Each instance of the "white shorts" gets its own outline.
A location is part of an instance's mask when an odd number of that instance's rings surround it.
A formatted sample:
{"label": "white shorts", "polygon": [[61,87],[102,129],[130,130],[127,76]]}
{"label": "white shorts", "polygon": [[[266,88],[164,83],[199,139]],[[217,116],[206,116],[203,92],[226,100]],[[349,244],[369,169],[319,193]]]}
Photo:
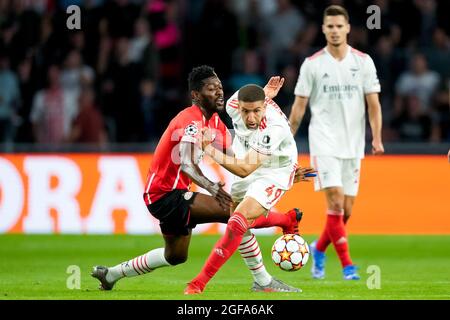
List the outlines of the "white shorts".
{"label": "white shorts", "polygon": [[352,196],[356,196],[358,192],[359,186],[361,163],[361,159],[357,158],[351,159],[342,159],[330,156],[311,156],[311,166],[317,171],[317,175],[314,179],[315,191],[322,190],[329,187],[342,187],[345,195]]}
{"label": "white shorts", "polygon": [[260,167],[250,175],[244,178],[240,178],[235,175],[234,181],[231,187],[231,195],[234,202],[238,203],[242,201],[245,197],[249,196],[255,199],[267,210],[271,209],[280,199],[284,193],[292,187],[297,164],[292,165],[279,168],[272,168]]}
{"label": "white shorts", "polygon": [[257,201],[258,201],[261,206],[268,210],[270,210],[281,198],[286,191],[282,189],[273,182],[268,180],[259,179],[252,182],[248,187],[248,189],[244,190],[235,187],[235,183],[231,188],[231,196],[234,202],[238,203],[242,201],[246,197],[251,197]]}

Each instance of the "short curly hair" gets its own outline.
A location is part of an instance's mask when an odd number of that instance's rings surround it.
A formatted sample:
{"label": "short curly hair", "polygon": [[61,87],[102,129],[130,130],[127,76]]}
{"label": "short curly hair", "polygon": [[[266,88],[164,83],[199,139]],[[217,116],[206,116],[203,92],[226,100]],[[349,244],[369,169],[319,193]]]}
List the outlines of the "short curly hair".
{"label": "short curly hair", "polygon": [[203,85],[203,81],[208,78],[213,77],[217,77],[216,73],[212,67],[206,65],[202,65],[194,68],[192,70],[189,74],[188,79],[189,91],[195,90],[196,91],[200,91]]}

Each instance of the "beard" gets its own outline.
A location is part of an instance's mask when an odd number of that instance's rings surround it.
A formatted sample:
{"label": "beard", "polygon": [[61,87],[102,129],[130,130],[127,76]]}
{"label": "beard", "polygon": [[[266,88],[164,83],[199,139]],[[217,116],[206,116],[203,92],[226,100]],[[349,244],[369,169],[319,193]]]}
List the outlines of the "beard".
{"label": "beard", "polygon": [[200,101],[202,106],[207,110],[216,112],[217,111],[218,111],[217,105],[215,100],[211,100],[206,98],[204,98]]}

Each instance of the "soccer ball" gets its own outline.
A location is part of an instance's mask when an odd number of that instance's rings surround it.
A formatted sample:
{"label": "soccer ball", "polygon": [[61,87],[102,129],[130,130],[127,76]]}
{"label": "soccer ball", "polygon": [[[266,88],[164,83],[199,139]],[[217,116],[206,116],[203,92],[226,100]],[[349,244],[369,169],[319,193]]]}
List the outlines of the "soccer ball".
{"label": "soccer ball", "polygon": [[309,247],[307,243],[301,236],[293,234],[286,234],[279,237],[275,242],[272,248],[272,253],[271,255],[273,262],[283,270],[286,271],[295,271],[300,269],[307,263],[309,256],[310,252]]}

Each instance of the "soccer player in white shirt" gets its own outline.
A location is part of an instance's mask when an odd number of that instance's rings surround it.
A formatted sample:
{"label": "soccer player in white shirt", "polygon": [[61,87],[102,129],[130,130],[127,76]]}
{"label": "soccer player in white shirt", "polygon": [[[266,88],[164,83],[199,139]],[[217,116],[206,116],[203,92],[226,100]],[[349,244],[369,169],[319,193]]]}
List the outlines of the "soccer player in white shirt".
{"label": "soccer player in white shirt", "polygon": [[239,177],[233,184],[231,193],[234,203],[231,216],[224,235],[216,244],[200,273],[190,282],[185,290],[185,294],[195,294],[203,292],[206,285],[219,269],[237,249],[247,231],[258,218],[267,214],[270,209],[278,202],[284,193],[292,187],[297,169],[297,149],[295,141],[291,133],[288,120],[278,106],[271,100],[266,98],[263,88],[256,85],[248,85],[241,88],[227,103],[227,111],[232,119],[236,135],[233,144],[234,157],[227,156],[210,145],[205,146],[204,151],[225,168]]}
{"label": "soccer player in white shirt", "polygon": [[324,278],[325,251],[329,243],[333,244],[343,266],[344,279],[356,281],[360,278],[350,256],[345,225],[351,214],[355,198],[358,192],[361,160],[364,156],[365,134],[365,100],[368,106],[368,113],[372,134],[372,153],[376,155],[384,153],[381,134],[382,124],[381,108],[378,95],[380,86],[373,61],[368,55],[350,47],[347,43],[347,36],[350,31],[349,17],[345,8],[333,4],[324,10],[322,30],[327,42],[327,46],[305,60],[301,67],[295,91],[295,99],[289,119],[293,135],[297,131],[309,102],[311,113],[311,121],[309,127],[309,140],[311,164],[317,171],[315,182],[315,189],[324,191],[327,203],[327,220],[325,228],[317,242],[312,243],[313,266],[312,273],[314,278]]}

